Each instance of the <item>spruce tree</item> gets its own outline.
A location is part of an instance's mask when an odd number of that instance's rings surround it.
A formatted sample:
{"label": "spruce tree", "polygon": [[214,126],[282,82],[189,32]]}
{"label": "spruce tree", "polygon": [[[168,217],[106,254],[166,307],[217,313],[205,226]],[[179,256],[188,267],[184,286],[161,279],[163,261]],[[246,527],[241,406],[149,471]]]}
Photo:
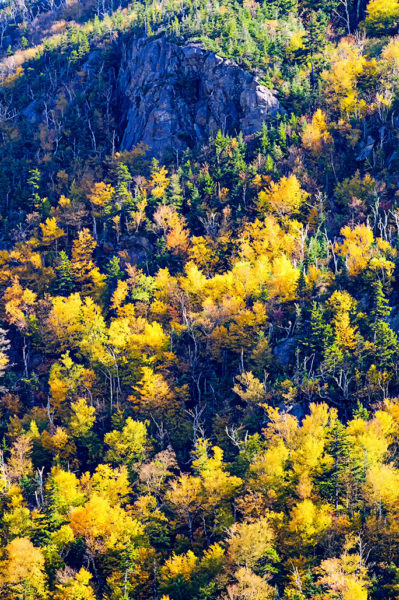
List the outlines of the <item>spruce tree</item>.
{"label": "spruce tree", "polygon": [[323,316],[323,312],[316,302],[313,302],[310,318],[309,344],[309,348],[311,352],[318,356],[322,355],[326,347],[332,340],[332,334],[331,327],[325,323]]}
{"label": "spruce tree", "polygon": [[182,189],[180,183],[180,176],[177,172],[171,176],[169,191],[169,200],[170,204],[180,210],[183,202],[183,196]]}
{"label": "spruce tree", "polygon": [[116,180],[115,193],[114,197],[120,208],[131,200],[130,185],[132,181],[132,177],[127,166],[122,163],[118,163],[116,170]]}
{"label": "spruce tree", "polygon": [[383,286],[381,281],[374,282],[374,297],[372,315],[373,320],[372,329],[374,333],[374,343],[376,348],[375,355],[375,362],[378,369],[390,372],[394,367],[397,360],[399,347],[397,334],[391,328],[386,319],[391,311],[388,301],[383,290]]}
{"label": "spruce tree", "polygon": [[71,271],[71,263],[69,258],[64,250],[61,250],[58,256],[58,262],[55,269],[57,275],[56,284],[56,290],[58,294],[65,296],[69,295],[73,288],[74,287],[72,274]]}

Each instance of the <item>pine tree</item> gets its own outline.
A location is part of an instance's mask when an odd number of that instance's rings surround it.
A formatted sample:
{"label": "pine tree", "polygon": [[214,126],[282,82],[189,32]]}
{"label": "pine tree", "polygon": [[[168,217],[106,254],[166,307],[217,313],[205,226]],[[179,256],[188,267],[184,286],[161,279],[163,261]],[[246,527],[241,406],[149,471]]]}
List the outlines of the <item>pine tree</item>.
{"label": "pine tree", "polygon": [[106,266],[107,275],[108,279],[112,282],[116,282],[118,280],[122,279],[124,274],[120,266],[120,258],[116,256],[113,256],[109,261],[107,267]]}
{"label": "pine tree", "polygon": [[306,304],[310,299],[310,289],[306,280],[304,269],[301,269],[297,284],[297,293],[301,306]]}
{"label": "pine tree", "polygon": [[39,193],[41,176],[40,172],[37,168],[30,171],[29,174],[30,176],[27,182],[31,188],[32,193],[30,199],[30,203],[32,207],[36,207],[40,205],[40,197]]}
{"label": "pine tree", "polygon": [[304,326],[304,338],[302,339],[301,346],[306,353],[314,354],[317,362],[319,362],[323,357],[325,349],[331,342],[333,337],[332,333],[331,326],[325,323],[322,310],[317,304],[316,302],[313,302],[308,327]]}
{"label": "pine tree", "polygon": [[389,303],[385,295],[383,290],[383,286],[382,282],[378,280],[374,283],[373,288],[373,309],[371,313],[375,323],[380,320],[382,320],[390,314],[391,310],[389,306]]}
{"label": "pine tree", "polygon": [[64,250],[61,250],[58,256],[58,263],[55,267],[56,272],[57,276],[56,283],[56,290],[60,295],[67,296],[72,291],[74,286],[73,281],[71,270],[71,263],[69,258]]}
{"label": "pine tree", "polygon": [[182,189],[180,183],[180,176],[177,172],[171,176],[169,190],[169,203],[173,206],[178,210],[180,210],[182,206],[183,200],[183,196]]}
{"label": "pine tree", "polygon": [[387,322],[379,320],[376,324],[375,329],[375,344],[376,348],[375,357],[376,366],[383,371],[391,372],[396,364],[398,357],[398,352],[399,348],[397,335],[391,328]]}
{"label": "pine tree", "polygon": [[116,167],[116,178],[117,182],[115,188],[115,193],[114,197],[120,208],[125,204],[130,202],[131,200],[130,185],[132,181],[132,177],[127,166],[122,163],[118,163]]}
{"label": "pine tree", "polygon": [[375,358],[375,362],[378,369],[389,372],[393,369],[397,361],[399,346],[397,334],[391,328],[385,318],[390,314],[391,309],[383,290],[383,286],[381,280],[374,283],[374,304],[372,312],[372,317],[374,321],[372,325],[372,329],[374,333],[374,342],[376,347]]}
{"label": "pine tree", "polygon": [[318,10],[320,11],[312,11],[307,28],[307,38],[305,46],[305,50],[310,57],[311,63],[311,75],[310,79],[312,88],[314,88],[316,81],[317,62],[314,58],[322,53],[326,45],[326,34],[328,22],[327,16],[324,11]]}
{"label": "pine tree", "polygon": [[296,14],[298,10],[298,0],[269,0],[264,2],[264,9],[267,19],[276,19],[280,15],[287,15],[290,13]]}
{"label": "pine tree", "polygon": [[349,454],[350,446],[345,427],[338,419],[330,431],[327,449],[327,453],[333,457],[334,463],[330,474],[323,473],[323,478],[320,487],[327,493],[329,498],[334,504],[336,510],[341,502],[345,493],[345,485],[350,463]]}

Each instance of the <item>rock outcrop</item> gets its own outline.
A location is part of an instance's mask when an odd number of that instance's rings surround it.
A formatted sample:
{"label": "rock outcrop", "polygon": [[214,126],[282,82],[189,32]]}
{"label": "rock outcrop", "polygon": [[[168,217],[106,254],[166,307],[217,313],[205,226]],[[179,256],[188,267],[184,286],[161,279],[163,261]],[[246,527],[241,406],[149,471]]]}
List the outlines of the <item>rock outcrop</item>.
{"label": "rock outcrop", "polygon": [[272,92],[260,84],[257,78],[236,65],[233,61],[223,59],[195,44],[181,46],[168,42],[164,37],[153,40],[136,40],[124,54],[118,78],[118,99],[123,130],[122,149],[129,150],[141,142],[148,146],[152,155],[161,156],[168,150],[174,153],[203,144],[220,129],[227,134],[235,134],[242,130],[244,137],[260,130],[263,122],[280,111],[279,102]]}

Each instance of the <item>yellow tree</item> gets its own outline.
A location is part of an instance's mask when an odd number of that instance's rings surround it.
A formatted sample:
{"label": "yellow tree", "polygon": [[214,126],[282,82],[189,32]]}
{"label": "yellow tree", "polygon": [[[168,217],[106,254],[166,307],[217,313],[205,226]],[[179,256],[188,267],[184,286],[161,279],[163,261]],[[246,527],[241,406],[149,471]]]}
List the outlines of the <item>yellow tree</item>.
{"label": "yellow tree", "polygon": [[73,241],[71,264],[71,272],[75,281],[81,288],[82,292],[89,294],[95,292],[97,296],[100,296],[105,287],[105,275],[100,274],[98,267],[95,266],[93,260],[93,254],[97,244],[87,228],[80,230],[78,235],[78,239]]}
{"label": "yellow tree", "polygon": [[263,496],[267,505],[272,506],[282,495],[286,489],[287,485],[287,462],[290,452],[282,439],[277,438],[271,442],[270,447],[254,456],[250,466],[250,489],[255,491]]}
{"label": "yellow tree", "polygon": [[71,265],[73,274],[76,280],[80,283],[82,283],[88,279],[90,272],[94,267],[93,258],[93,254],[97,244],[91,235],[88,229],[82,229],[78,235],[78,239],[74,240],[72,248],[72,256]]}
{"label": "yellow tree", "polygon": [[177,555],[173,553],[172,557],[167,560],[162,568],[161,574],[164,582],[166,583],[175,577],[180,576],[187,581],[189,581],[198,566],[198,557],[190,550],[184,554]]}
{"label": "yellow tree", "polygon": [[50,597],[47,588],[47,580],[44,568],[45,559],[41,550],[33,545],[31,541],[27,538],[15,538],[6,547],[6,558],[0,564],[0,589],[5,600],[15,600],[19,599],[28,600],[44,600]]}
{"label": "yellow tree", "polygon": [[153,171],[151,180],[149,182],[149,186],[151,189],[151,193],[155,198],[159,200],[163,198],[170,183],[170,178],[167,177],[168,173],[167,169],[163,166],[161,167],[157,166]]}
{"label": "yellow tree", "polygon": [[[76,394],[81,397],[86,393],[91,394],[91,388],[95,380],[95,376],[93,371],[75,363],[67,352],[61,356],[60,360],[52,365],[50,370],[49,385],[51,396],[50,398],[52,407],[56,409],[58,415],[64,418],[69,417],[69,406],[65,403],[69,399],[73,400]],[[95,410],[91,407],[88,407],[84,410],[83,402],[86,402],[81,398],[72,408],[75,420],[72,427],[78,426],[78,420],[76,411],[85,412],[84,418],[87,419],[87,423],[90,427],[93,421],[92,416]]]}
{"label": "yellow tree", "polygon": [[300,276],[300,272],[285,255],[281,255],[273,260],[271,267],[270,278],[268,285],[270,296],[271,298],[278,297],[283,302],[295,300],[297,296],[297,282]]}
{"label": "yellow tree", "polygon": [[296,175],[293,174],[288,177],[284,177],[277,183],[272,182],[267,189],[259,192],[258,199],[258,210],[262,213],[269,211],[276,214],[279,217],[289,216],[294,213],[298,212],[303,204],[310,195],[302,189]]}
{"label": "yellow tree", "polygon": [[80,485],[79,481],[75,474],[57,467],[54,467],[46,484],[46,489],[50,497],[51,503],[56,512],[62,515],[66,515],[71,508],[71,507],[78,506],[84,503],[85,497]]}
{"label": "yellow tree", "polygon": [[[211,517],[211,526],[213,532],[231,522],[231,514],[229,510],[229,504],[237,493],[242,483],[242,478],[227,473],[223,460],[223,450],[217,446],[210,448],[210,444],[207,440],[199,439],[195,449],[195,454],[196,458],[193,462],[193,467],[200,477],[202,486],[202,505],[204,517]],[[207,536],[207,529],[204,531]]]}
{"label": "yellow tree", "polygon": [[192,239],[192,244],[189,250],[189,259],[203,270],[208,275],[214,271],[220,260],[216,253],[216,242],[209,236],[194,236]]}
{"label": "yellow tree", "polygon": [[335,409],[329,409],[326,404],[316,404],[312,403],[310,406],[310,414],[304,418],[301,427],[297,428],[291,449],[292,473],[294,482],[298,484],[296,490],[300,498],[304,499],[310,497],[312,492],[313,480],[316,476],[319,477],[323,475],[323,471],[329,471],[333,465],[333,459],[326,451],[328,436],[331,428],[335,423],[337,419],[337,413]]}
{"label": "yellow tree", "polygon": [[98,182],[94,184],[94,185],[88,197],[91,207],[92,216],[93,222],[93,231],[94,239],[97,240],[97,217],[100,216],[105,207],[111,203],[115,192],[114,188],[109,184],[102,182]]}
{"label": "yellow tree", "polygon": [[128,296],[129,289],[128,288],[128,282],[123,280],[118,280],[117,287],[114,291],[112,295],[111,302],[112,302],[111,307],[114,310],[118,310],[122,305]]}
{"label": "yellow tree", "polygon": [[236,382],[232,390],[244,401],[251,404],[260,404],[265,401],[266,397],[265,385],[258,378],[254,376],[252,372],[244,372],[235,377]]}
{"label": "yellow tree", "polygon": [[399,0],[370,0],[366,9],[366,27],[373,30],[382,31],[395,26],[399,19]]}
{"label": "yellow tree", "polygon": [[18,278],[15,278],[10,286],[4,292],[3,300],[5,304],[5,313],[6,319],[9,323],[14,325],[21,331],[26,331],[28,328],[34,317],[34,310],[37,295],[31,290],[27,288],[23,290]]}
{"label": "yellow tree", "polygon": [[128,417],[121,432],[116,430],[110,432],[105,435],[104,441],[110,448],[107,454],[108,460],[117,463],[125,464],[131,468],[135,462],[141,462],[144,458],[149,445],[148,440],[146,424],[139,421],[135,421],[130,417]]}
{"label": "yellow tree", "polygon": [[335,337],[337,345],[346,350],[353,350],[357,344],[356,335],[357,327],[351,325],[350,315],[355,310],[357,305],[356,301],[352,298],[348,292],[336,290],[332,295],[328,301],[328,305],[332,308],[334,315],[333,320]]}
{"label": "yellow tree", "polygon": [[193,542],[193,526],[195,517],[198,512],[201,505],[201,495],[202,487],[200,478],[182,474],[180,478],[172,482],[165,496],[166,499],[173,509],[188,525],[190,542]]}
{"label": "yellow tree", "polygon": [[276,559],[277,556],[274,550],[275,536],[271,525],[268,518],[264,517],[256,521],[250,522],[238,523],[234,524],[230,531],[230,536],[228,542],[228,557],[230,561],[234,565],[253,569],[262,563],[262,567],[266,561]]}
{"label": "yellow tree", "polygon": [[317,156],[320,155],[325,146],[332,142],[332,138],[328,130],[325,113],[319,108],[313,115],[311,123],[307,123],[302,134],[302,142],[305,148],[309,150]]}
{"label": "yellow tree", "polygon": [[30,511],[26,504],[20,486],[15,484],[8,487],[7,494],[3,496],[7,503],[8,510],[3,511],[3,522],[9,539],[28,536],[31,534],[33,527],[33,523]]}
{"label": "yellow tree", "polygon": [[87,435],[93,426],[95,419],[94,412],[95,414],[95,408],[88,405],[86,398],[79,398],[76,402],[72,403],[71,406],[73,413],[70,423],[70,427],[73,435],[78,438]]}
{"label": "yellow tree", "polygon": [[17,437],[12,446],[9,459],[7,465],[7,473],[10,480],[16,482],[26,475],[31,475],[33,471],[33,466],[31,458],[32,446],[32,437],[28,434],[22,434]]}
{"label": "yellow tree", "polygon": [[377,509],[380,519],[382,516],[382,509],[383,507],[390,512],[394,513],[398,505],[399,497],[399,471],[395,468],[393,464],[372,465],[367,472],[366,483],[364,491],[367,502]]}
{"label": "yellow tree", "polygon": [[82,567],[78,572],[75,572],[71,569],[67,567],[62,571],[57,573],[57,577],[56,590],[54,600],[96,600],[96,597],[90,583],[92,576],[87,570]]}
{"label": "yellow tree", "polygon": [[183,255],[187,252],[189,245],[189,232],[186,226],[185,219],[179,215],[174,207],[167,205],[160,205],[154,215],[154,222],[156,231],[162,231],[166,242],[167,248],[171,250],[174,254]]}
{"label": "yellow tree", "polygon": [[41,223],[40,225],[42,236],[42,241],[44,245],[49,246],[55,242],[56,246],[54,247],[57,253],[57,242],[61,237],[65,236],[65,231],[58,226],[55,216],[50,218],[46,219],[45,223]]}
{"label": "yellow tree", "polygon": [[366,420],[359,416],[348,422],[346,432],[349,445],[349,462],[364,475],[366,480],[360,491],[357,483],[353,482],[352,489],[348,490],[358,501],[360,492],[368,505],[377,510],[379,517],[384,505],[390,508],[395,501],[396,493],[395,489],[397,476],[396,471],[391,465],[385,463],[389,455],[388,452],[395,439],[394,415],[388,410],[377,410],[372,419]]}
{"label": "yellow tree", "polygon": [[349,274],[353,276],[357,275],[366,269],[372,254],[371,248],[374,241],[374,236],[370,227],[364,224],[355,226],[352,230],[349,226],[342,227],[340,234],[344,237],[344,242],[335,244],[335,249],[338,254],[344,257]]}
{"label": "yellow tree", "polygon": [[353,551],[357,544],[361,547],[360,541],[353,537],[348,537],[346,540],[343,554],[338,558],[333,558],[322,561],[320,566],[316,571],[321,574],[317,582],[327,589],[327,593],[324,597],[328,600],[338,598],[345,600],[368,600],[368,594],[367,589],[370,585],[367,569],[361,552],[357,553]]}
{"label": "yellow tree", "polygon": [[367,106],[366,101],[360,98],[357,83],[359,76],[363,73],[366,63],[366,59],[360,48],[356,46],[347,39],[343,39],[331,52],[330,61],[330,68],[322,73],[322,78],[324,81],[324,93],[329,104],[348,118],[352,114],[360,115],[366,110]]}
{"label": "yellow tree", "polygon": [[332,522],[332,507],[327,504],[317,505],[309,498],[295,504],[290,514],[289,529],[294,535],[297,541],[304,545],[313,546],[319,542],[326,533]]}
{"label": "yellow tree", "polygon": [[234,576],[236,583],[229,585],[227,589],[227,595],[222,600],[273,600],[276,596],[276,590],[268,582],[268,577],[255,574],[251,569],[244,567],[240,567],[234,574]]}
{"label": "yellow tree", "polygon": [[142,378],[134,388],[135,395],[129,398],[138,410],[148,416],[161,417],[176,409],[176,398],[174,393],[166,379],[161,373],[157,373],[150,367],[146,366],[142,368]]}
{"label": "yellow tree", "polygon": [[137,520],[132,518],[123,508],[117,505],[111,505],[108,499],[101,495],[94,493],[86,503],[82,506],[72,508],[69,513],[69,523],[76,537],[81,536],[85,541],[87,547],[93,555],[109,552],[122,552],[130,549],[132,545],[136,547],[143,535],[143,529],[141,525]]}
{"label": "yellow tree", "polygon": [[37,294],[28,288],[23,289],[17,277],[13,279],[11,285],[5,290],[3,298],[5,311],[5,317],[8,323],[16,326],[23,336],[23,346],[22,350],[24,365],[25,377],[29,377],[28,368],[28,348],[26,334],[29,333],[29,329],[36,324],[35,310]]}
{"label": "yellow tree", "polygon": [[274,259],[283,253],[291,260],[300,258],[302,253],[303,239],[303,228],[302,224],[291,218],[288,222],[284,221],[284,226],[278,222],[276,216],[267,214],[263,220],[257,219],[253,222],[245,224],[245,225],[239,240],[240,245],[239,250],[241,258],[253,262],[260,256],[265,256],[270,259]]}
{"label": "yellow tree", "polygon": [[114,469],[108,464],[99,464],[92,476],[88,472],[83,475],[80,482],[81,487],[87,497],[89,497],[94,493],[100,495],[106,499],[114,506],[118,505],[122,506],[126,504],[128,497],[131,492],[129,481],[128,470],[126,466],[124,466]]}

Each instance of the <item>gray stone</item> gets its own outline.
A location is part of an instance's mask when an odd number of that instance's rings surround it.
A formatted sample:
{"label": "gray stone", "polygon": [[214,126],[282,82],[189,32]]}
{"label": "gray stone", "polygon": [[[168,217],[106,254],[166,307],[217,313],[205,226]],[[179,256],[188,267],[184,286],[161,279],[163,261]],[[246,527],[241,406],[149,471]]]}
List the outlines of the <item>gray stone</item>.
{"label": "gray stone", "polygon": [[94,50],[88,54],[87,60],[82,66],[82,71],[89,75],[95,74],[98,69],[102,56],[101,50]]}
{"label": "gray stone", "polygon": [[288,338],[276,344],[273,350],[274,355],[279,361],[283,366],[287,366],[290,362],[294,355],[297,343],[296,338]]}
{"label": "gray stone", "polygon": [[122,258],[122,265],[129,263],[133,265],[137,265],[146,262],[154,250],[153,246],[146,237],[138,235],[133,235],[129,236],[125,236],[121,239],[122,245],[127,254],[126,258]]}
{"label": "gray stone", "polygon": [[26,119],[32,123],[39,123],[41,120],[42,112],[40,109],[38,101],[34,100],[31,103],[22,110],[22,114],[26,117]]}
{"label": "gray stone", "polygon": [[220,129],[224,134],[238,134],[241,130],[245,137],[260,130],[264,121],[276,115],[280,108],[279,102],[272,91],[262,86],[255,76],[243,70],[232,61],[224,59],[196,44],[181,46],[168,42],[164,37],[150,40],[135,40],[123,58],[118,78],[117,99],[120,105],[121,125],[123,130],[122,149],[129,150],[141,142],[149,146],[151,155],[161,157],[166,150],[174,152],[203,144]]}
{"label": "gray stone", "polygon": [[360,151],[356,157],[356,160],[360,162],[365,160],[369,158],[373,150],[375,145],[375,141],[373,137],[369,135],[366,142],[361,144],[361,148]]}

